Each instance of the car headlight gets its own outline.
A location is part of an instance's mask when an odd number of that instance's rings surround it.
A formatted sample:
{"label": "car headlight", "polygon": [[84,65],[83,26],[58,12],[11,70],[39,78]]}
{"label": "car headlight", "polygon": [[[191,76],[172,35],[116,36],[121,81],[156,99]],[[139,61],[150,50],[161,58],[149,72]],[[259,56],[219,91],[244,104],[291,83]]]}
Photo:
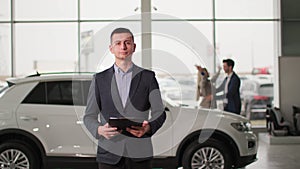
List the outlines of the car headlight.
{"label": "car headlight", "polygon": [[231,126],[237,130],[243,132],[247,132],[251,131],[251,126],[252,126],[250,122],[239,122],[235,123],[231,123]]}

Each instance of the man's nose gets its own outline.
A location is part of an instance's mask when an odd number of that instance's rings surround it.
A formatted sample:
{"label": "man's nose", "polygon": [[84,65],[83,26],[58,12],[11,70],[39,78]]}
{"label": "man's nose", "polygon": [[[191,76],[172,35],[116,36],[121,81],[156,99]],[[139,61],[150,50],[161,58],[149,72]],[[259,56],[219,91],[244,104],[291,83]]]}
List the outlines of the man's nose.
{"label": "man's nose", "polygon": [[121,49],[127,49],[126,43],[125,42],[121,44]]}

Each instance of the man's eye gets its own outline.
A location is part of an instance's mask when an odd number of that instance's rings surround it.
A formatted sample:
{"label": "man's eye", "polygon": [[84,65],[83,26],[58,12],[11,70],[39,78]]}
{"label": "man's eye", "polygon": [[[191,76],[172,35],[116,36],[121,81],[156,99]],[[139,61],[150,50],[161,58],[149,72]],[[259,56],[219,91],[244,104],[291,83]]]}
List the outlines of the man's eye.
{"label": "man's eye", "polygon": [[126,45],[132,45],[132,42],[128,41],[124,43],[126,43]]}

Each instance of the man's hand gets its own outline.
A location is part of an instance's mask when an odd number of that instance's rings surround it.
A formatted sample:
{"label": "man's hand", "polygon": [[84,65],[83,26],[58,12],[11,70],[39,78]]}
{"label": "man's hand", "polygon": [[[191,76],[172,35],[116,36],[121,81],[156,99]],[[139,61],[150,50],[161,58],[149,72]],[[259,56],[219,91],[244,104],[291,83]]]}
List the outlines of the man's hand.
{"label": "man's hand", "polygon": [[131,128],[126,128],[126,131],[137,137],[142,137],[145,133],[149,132],[151,128],[148,121],[143,121],[142,127],[136,126],[131,126]]}
{"label": "man's hand", "polygon": [[109,139],[113,137],[118,134],[120,134],[120,132],[118,132],[116,127],[110,127],[108,123],[107,123],[103,126],[99,126],[98,129],[98,134],[103,136],[107,139]]}
{"label": "man's hand", "polygon": [[213,98],[212,94],[205,97],[206,100],[210,100],[210,102]]}
{"label": "man's hand", "polygon": [[196,69],[201,72],[203,69],[200,65],[195,65]]}

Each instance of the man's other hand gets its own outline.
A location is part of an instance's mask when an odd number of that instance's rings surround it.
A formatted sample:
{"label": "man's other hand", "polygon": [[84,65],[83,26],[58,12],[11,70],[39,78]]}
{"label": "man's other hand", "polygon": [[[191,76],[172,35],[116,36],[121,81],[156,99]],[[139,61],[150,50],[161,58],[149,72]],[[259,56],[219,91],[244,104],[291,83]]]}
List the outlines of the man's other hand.
{"label": "man's other hand", "polygon": [[143,123],[141,127],[137,126],[131,126],[131,128],[126,128],[126,131],[137,137],[143,137],[141,136],[145,135],[145,133],[149,132],[151,128],[148,121],[143,121]]}
{"label": "man's other hand", "polygon": [[98,134],[103,136],[107,139],[109,139],[113,137],[118,134],[120,134],[120,132],[116,130],[118,129],[115,127],[110,127],[108,123],[107,123],[103,126],[99,126],[98,129]]}

